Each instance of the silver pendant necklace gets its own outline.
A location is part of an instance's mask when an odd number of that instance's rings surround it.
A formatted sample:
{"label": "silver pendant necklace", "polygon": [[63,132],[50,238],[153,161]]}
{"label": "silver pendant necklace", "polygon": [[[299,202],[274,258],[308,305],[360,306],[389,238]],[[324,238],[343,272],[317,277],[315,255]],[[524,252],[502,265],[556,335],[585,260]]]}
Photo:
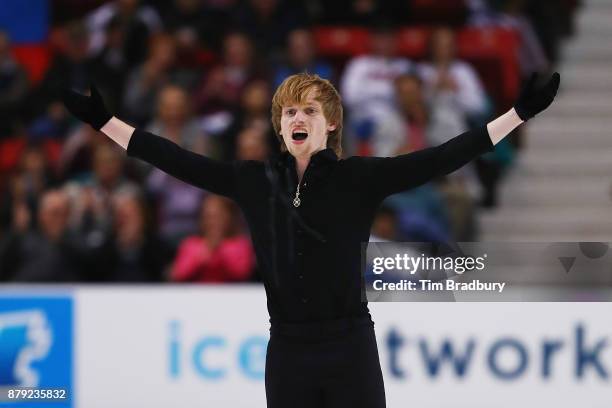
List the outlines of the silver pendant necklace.
{"label": "silver pendant necklace", "polygon": [[298,181],[295,197],[293,200],[293,204],[296,208],[300,206],[301,202],[300,197],[299,199],[300,191],[300,185]]}

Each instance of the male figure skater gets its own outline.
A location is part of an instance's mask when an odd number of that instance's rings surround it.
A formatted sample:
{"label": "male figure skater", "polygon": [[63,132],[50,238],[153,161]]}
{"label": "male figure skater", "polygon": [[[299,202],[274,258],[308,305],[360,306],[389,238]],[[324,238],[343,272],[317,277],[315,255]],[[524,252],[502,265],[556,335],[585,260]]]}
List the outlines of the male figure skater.
{"label": "male figure skater", "polygon": [[548,107],[555,97],[561,79],[556,72],[544,87],[537,88],[534,75],[510,111],[481,128],[461,134],[441,145],[393,158],[359,157],[340,159],[343,112],[340,97],[330,82],[315,75],[301,74],[290,76],[277,89],[272,102],[272,124],[281,142],[283,154],[267,163],[251,161],[219,162],[182,149],[167,139],[134,128],[108,113],[97,90],[92,88],[90,97],[67,91],[64,98],[66,106],[75,116],[101,131],[127,150],[128,155],[140,158],[184,181],[235,200],[242,209],[249,225],[266,292],[271,326],[266,362],[265,382],[268,408],[326,407],[375,408],[385,407],[385,393],[373,325],[366,302],[361,301],[360,253],[362,241],[367,243],[374,214],[381,201],[389,195],[418,186],[437,176],[454,171],[479,155],[489,151],[514,128]]}

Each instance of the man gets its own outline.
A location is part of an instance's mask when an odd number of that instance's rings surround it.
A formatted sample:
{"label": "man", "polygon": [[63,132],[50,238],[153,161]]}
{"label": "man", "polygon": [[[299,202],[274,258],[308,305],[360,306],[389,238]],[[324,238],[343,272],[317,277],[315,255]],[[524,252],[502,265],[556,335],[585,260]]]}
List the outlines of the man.
{"label": "man", "polygon": [[70,91],[65,94],[65,103],[71,112],[108,136],[127,150],[128,155],[138,157],[187,182],[234,199],[242,209],[249,226],[267,296],[271,327],[266,364],[266,390],[268,407],[360,407],[377,408],[385,406],[385,394],[373,326],[366,302],[361,302],[361,243],[368,241],[371,224],[378,206],[386,196],[423,184],[434,177],[454,171],[479,155],[488,151],[515,127],[552,104],[560,79],[556,73],[543,89],[535,89],[535,78],[522,93],[514,108],[486,126],[458,136],[439,146],[392,158],[356,157],[340,160],[343,113],[340,97],[330,82],[315,75],[299,74],[288,77],[277,90],[272,101],[272,124],[281,142],[282,156],[267,163],[249,161],[219,162],[182,149],[168,140],[132,127],[109,114],[94,87],[90,98]]}
{"label": "man", "polygon": [[9,234],[0,249],[0,280],[19,282],[75,282],[84,277],[84,272],[87,266],[86,261],[91,261],[91,257],[87,258],[86,246],[81,244],[81,237],[69,228],[70,205],[68,196],[61,190],[48,190],[41,195],[37,216],[38,220],[38,228],[34,230],[20,230],[16,228]]}
{"label": "man", "polygon": [[348,62],[341,79],[341,91],[344,104],[348,110],[349,118],[347,122],[349,130],[349,140],[353,146],[347,145],[353,152],[358,152],[362,155],[385,156],[393,155],[397,148],[402,145],[406,131],[404,124],[399,119],[395,102],[394,81],[398,76],[408,73],[413,68],[413,63],[404,57],[397,56],[397,34],[387,23],[380,23],[372,30],[370,54],[356,56]]}

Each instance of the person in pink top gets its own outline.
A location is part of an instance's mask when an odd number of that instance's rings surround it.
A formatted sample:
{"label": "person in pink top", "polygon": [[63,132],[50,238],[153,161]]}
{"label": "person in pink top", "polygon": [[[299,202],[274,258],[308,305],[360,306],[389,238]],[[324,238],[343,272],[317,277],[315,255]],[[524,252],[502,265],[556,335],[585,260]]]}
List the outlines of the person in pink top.
{"label": "person in pink top", "polygon": [[232,201],[220,196],[212,195],[203,201],[200,220],[200,235],[189,237],[183,240],[179,247],[178,252],[171,271],[171,280],[176,281],[220,282],[237,281],[246,281],[250,279],[253,273],[255,265],[255,256],[248,236],[241,232],[238,221],[238,210]]}

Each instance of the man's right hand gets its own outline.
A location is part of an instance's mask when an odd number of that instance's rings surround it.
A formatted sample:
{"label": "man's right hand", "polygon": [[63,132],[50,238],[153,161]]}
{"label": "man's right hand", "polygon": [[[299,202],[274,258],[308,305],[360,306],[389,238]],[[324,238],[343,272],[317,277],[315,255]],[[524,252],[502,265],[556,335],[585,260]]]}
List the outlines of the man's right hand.
{"label": "man's right hand", "polygon": [[91,96],[86,96],[68,89],[64,90],[62,97],[63,102],[67,109],[76,117],[82,121],[89,124],[95,129],[99,131],[113,116],[107,111],[102,98],[96,87],[92,85],[91,88]]}

